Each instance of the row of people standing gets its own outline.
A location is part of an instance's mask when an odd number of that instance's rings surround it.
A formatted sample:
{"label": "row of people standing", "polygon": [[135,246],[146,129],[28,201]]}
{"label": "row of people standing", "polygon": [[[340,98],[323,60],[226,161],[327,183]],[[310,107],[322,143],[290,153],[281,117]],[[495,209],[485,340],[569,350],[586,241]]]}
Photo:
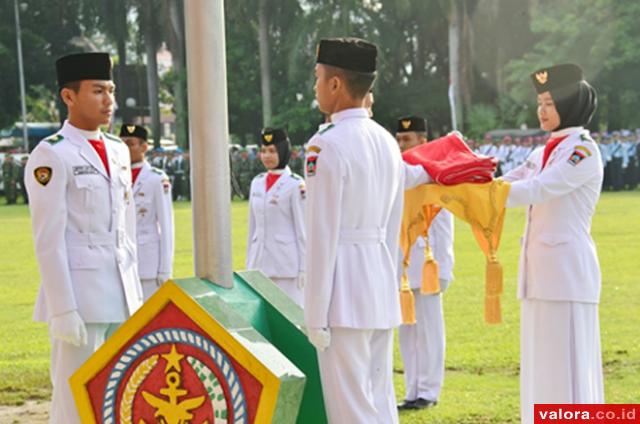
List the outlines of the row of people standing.
{"label": "row of people standing", "polygon": [[[249,201],[249,226],[246,261],[247,269],[259,269],[266,275],[298,305],[303,307],[306,276],[305,256],[306,250],[305,217],[306,187],[304,179],[292,171],[288,165],[292,149],[286,130],[277,128],[265,128],[261,135],[259,158],[266,170],[252,180]],[[453,277],[453,217],[447,210],[441,210],[434,222],[427,238],[420,238],[411,251],[411,265],[408,274],[411,287],[415,290],[417,323],[413,325],[401,325],[399,333],[400,349],[405,367],[404,373],[406,388],[405,400],[397,406],[398,410],[427,408],[437,404],[444,379],[445,333],[441,294],[445,291]],[[423,118],[412,116],[399,118],[396,139],[401,152],[427,142],[426,122]],[[432,295],[419,294],[426,242],[430,245],[440,266],[440,292]],[[312,178],[315,173],[314,165],[308,163],[306,171]],[[397,268],[401,268],[402,254],[398,248]],[[331,124],[323,126],[330,129]]]}
{"label": "row of people standing", "polygon": [[165,172],[168,176],[172,186],[172,197],[174,201],[187,200],[191,200],[190,181],[190,158],[188,152],[184,152],[179,148],[174,151],[167,151],[163,149],[155,149],[147,154],[149,161],[152,166]]}
{"label": "row of people standing", "polygon": [[640,182],[640,129],[634,133],[628,130],[623,130],[610,133],[593,133],[592,136],[598,142],[598,146],[600,150],[604,172],[603,189],[616,191],[625,190],[635,190]]}
{"label": "row of people standing", "polygon": [[[635,190],[640,182],[640,129],[633,132],[628,130],[609,132],[593,132],[589,135],[596,141],[601,155],[604,170],[603,191]],[[476,153],[497,158],[499,162],[497,176],[505,174],[521,165],[535,149],[545,144],[549,136],[536,136],[516,137],[506,136],[501,139],[493,139],[487,134],[483,143],[477,143],[473,140],[467,140],[468,144]]]}
{"label": "row of people standing", "polygon": [[537,136],[517,137],[505,136],[500,140],[491,138],[487,133],[484,143],[475,143],[472,139],[467,142],[475,152],[482,155],[494,157],[499,160],[496,177],[503,175],[523,163],[534,150],[544,144],[546,140],[546,136]]}
{"label": "row of people standing", "polygon": [[[324,39],[319,44],[316,61],[316,97],[321,111],[330,115],[330,121],[310,139],[306,161],[306,279],[304,312],[307,334],[311,343],[316,347],[326,409],[330,423],[398,423],[393,384],[393,330],[401,321],[394,262],[388,253],[397,251],[404,189],[432,181],[424,170],[404,164],[391,134],[370,119],[363,102],[376,77],[377,46],[360,39]],[[579,66],[568,64],[538,70],[531,75],[537,94],[540,128],[552,133],[544,148],[533,151],[524,163],[508,172],[504,178],[511,183],[506,207],[526,207],[528,217],[522,247],[518,294],[521,304],[521,353],[520,370],[521,419],[524,424],[534,422],[534,403],[604,403],[603,381],[598,310],[601,283],[600,270],[590,229],[603,178],[599,149],[585,128],[594,116],[597,102],[595,90],[586,82]],[[403,406],[416,407],[415,401]]]}
{"label": "row of people standing", "polygon": [[[236,196],[241,199],[249,199],[251,188],[251,183],[256,176],[266,171],[263,163],[259,156],[249,148],[244,147],[242,148],[233,150],[230,155],[231,173],[232,196]],[[288,165],[292,172],[298,175],[302,175],[304,171],[304,149],[299,146],[292,146],[290,150],[290,159]]]}
{"label": "row of people standing", "polygon": [[26,164],[28,157],[23,155],[19,162],[17,162],[11,153],[7,153],[4,158],[2,164],[2,171],[3,189],[7,205],[17,204],[18,197],[22,196],[24,203],[28,205],[28,196],[24,182],[24,175]]}

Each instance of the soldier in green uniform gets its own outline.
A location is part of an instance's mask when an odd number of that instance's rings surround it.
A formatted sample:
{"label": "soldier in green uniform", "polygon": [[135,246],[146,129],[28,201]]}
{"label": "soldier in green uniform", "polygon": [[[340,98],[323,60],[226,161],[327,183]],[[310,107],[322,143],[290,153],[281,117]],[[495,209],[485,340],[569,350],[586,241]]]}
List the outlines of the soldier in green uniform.
{"label": "soldier in green uniform", "polygon": [[19,165],[15,161],[11,154],[7,154],[4,159],[2,170],[4,189],[7,204],[15,204],[17,199],[17,184],[19,176]]}
{"label": "soldier in green uniform", "polygon": [[304,174],[303,164],[303,159],[301,155],[301,149],[298,145],[292,149],[292,152],[290,162],[290,166],[292,170],[295,174],[302,175]]}
{"label": "soldier in green uniform", "polygon": [[231,197],[232,201],[234,196],[234,195],[240,197],[238,198],[244,199],[239,180],[240,164],[241,160],[239,150],[230,152],[230,165]]}
{"label": "soldier in green uniform", "polygon": [[240,187],[241,192],[244,199],[248,199],[249,195],[250,185],[254,175],[252,169],[253,167],[251,159],[249,157],[249,152],[245,149],[240,150],[238,169],[238,180]]}
{"label": "soldier in green uniform", "polygon": [[189,152],[185,152],[183,155],[184,161],[185,176],[184,183],[184,187],[185,191],[184,194],[186,200],[189,201],[191,200],[191,193],[190,189],[191,185],[190,174],[190,156]]}
{"label": "soldier in green uniform", "polygon": [[26,166],[28,158],[27,156],[23,156],[21,159],[20,167],[19,168],[18,183],[20,188],[20,192],[23,198],[24,202],[24,204],[28,204],[28,196],[24,179]]}
{"label": "soldier in green uniform", "polygon": [[174,183],[173,200],[185,200],[187,197],[187,189],[188,191],[187,180],[189,177],[189,165],[181,149],[177,149],[175,156],[171,162],[171,166],[174,177]]}
{"label": "soldier in green uniform", "polygon": [[[258,175],[264,172],[266,172],[266,169],[259,158],[258,155],[250,155],[249,157],[249,161],[251,165],[250,170],[251,168],[251,177],[250,181],[251,181]],[[250,191],[250,186],[251,182],[249,182],[249,186],[247,188],[247,193],[251,192]]]}

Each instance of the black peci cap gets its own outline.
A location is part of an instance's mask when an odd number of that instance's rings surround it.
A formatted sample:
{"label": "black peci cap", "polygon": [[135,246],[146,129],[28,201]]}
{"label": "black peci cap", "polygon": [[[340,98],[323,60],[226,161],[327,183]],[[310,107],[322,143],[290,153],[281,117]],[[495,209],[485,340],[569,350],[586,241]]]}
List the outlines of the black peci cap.
{"label": "black peci cap", "polygon": [[426,132],[427,128],[426,123],[426,119],[416,116],[406,116],[398,119],[398,124],[397,133],[408,132]]}
{"label": "black peci cap", "polygon": [[541,69],[531,74],[531,76],[535,89],[538,94],[566,87],[578,83],[584,79],[583,72],[579,66],[574,64],[563,64]]}
{"label": "black peci cap", "polygon": [[364,40],[356,38],[333,38],[331,39],[322,39],[318,45],[316,63],[333,66],[343,69],[363,73],[372,74],[376,72],[377,46]]}
{"label": "black peci cap", "polygon": [[112,64],[111,59],[108,53],[102,53],[94,52],[92,53],[83,53],[73,54],[61,57],[56,62],[56,68],[58,85],[61,89],[65,84],[76,81],[87,80],[112,80]]}
{"label": "black peci cap", "polygon": [[143,127],[139,125],[129,124],[122,124],[119,135],[121,137],[136,137],[142,139],[146,141],[148,140],[148,134],[147,130]]}

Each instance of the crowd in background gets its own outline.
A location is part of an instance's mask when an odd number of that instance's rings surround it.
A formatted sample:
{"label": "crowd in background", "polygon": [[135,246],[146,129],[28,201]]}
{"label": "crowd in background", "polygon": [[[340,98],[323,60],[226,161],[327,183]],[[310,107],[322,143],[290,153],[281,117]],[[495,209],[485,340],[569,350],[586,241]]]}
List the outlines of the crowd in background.
{"label": "crowd in background", "polygon": [[[611,190],[616,191],[637,189],[640,179],[640,128],[634,131],[626,130],[610,132],[592,133],[592,138],[598,143],[601,153],[604,170],[603,190]],[[549,135],[539,136],[516,137],[506,136],[501,139],[491,138],[488,134],[483,142],[467,141],[470,147],[478,154],[495,157],[500,161],[496,177],[503,175],[522,164],[533,150],[545,144]]]}
{"label": "crowd in background", "polygon": [[165,150],[161,148],[157,148],[147,153],[147,161],[154,167],[163,170],[170,179],[172,188],[172,196],[174,201],[187,200],[191,200],[190,179],[190,160],[189,153],[183,151],[179,148],[172,150]]}
{"label": "crowd in background", "polygon": [[[590,134],[600,147],[604,171],[603,190],[635,190],[640,182],[640,128],[634,131],[626,130]],[[546,143],[548,135],[517,137],[506,136],[501,138],[493,138],[488,133],[483,141],[467,140],[468,146],[478,154],[496,157],[500,161],[496,177],[503,175],[523,163],[532,151]],[[171,179],[173,200],[190,200],[190,154],[179,149],[165,150],[161,148],[150,151],[147,158],[151,165],[164,171]],[[233,146],[230,151],[231,189],[232,198],[248,199],[251,182],[255,176],[266,171],[259,158],[257,148]],[[3,191],[8,204],[15,204],[21,196],[27,204],[27,196],[23,181],[27,155],[13,153],[5,153],[2,162],[2,173]],[[294,145],[289,165],[292,172],[304,176],[304,147]]]}
{"label": "crowd in background", "polygon": [[[232,193],[232,197],[236,196],[242,199],[248,199],[251,183],[253,178],[266,170],[259,158],[257,149],[242,147],[232,148],[230,152],[230,162]],[[304,148],[300,146],[293,146],[289,163],[292,172],[304,177],[304,167],[305,155]]]}

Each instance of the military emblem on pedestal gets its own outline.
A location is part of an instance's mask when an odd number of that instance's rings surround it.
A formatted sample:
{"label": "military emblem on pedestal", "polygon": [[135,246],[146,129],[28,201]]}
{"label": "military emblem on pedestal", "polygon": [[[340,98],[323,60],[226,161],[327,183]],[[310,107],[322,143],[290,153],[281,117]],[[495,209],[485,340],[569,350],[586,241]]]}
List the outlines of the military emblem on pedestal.
{"label": "military emblem on pedestal", "polygon": [[206,424],[270,422],[279,396],[280,380],[237,337],[174,283],[168,282],[95,353],[72,377],[70,381],[82,423],[127,424]]}

